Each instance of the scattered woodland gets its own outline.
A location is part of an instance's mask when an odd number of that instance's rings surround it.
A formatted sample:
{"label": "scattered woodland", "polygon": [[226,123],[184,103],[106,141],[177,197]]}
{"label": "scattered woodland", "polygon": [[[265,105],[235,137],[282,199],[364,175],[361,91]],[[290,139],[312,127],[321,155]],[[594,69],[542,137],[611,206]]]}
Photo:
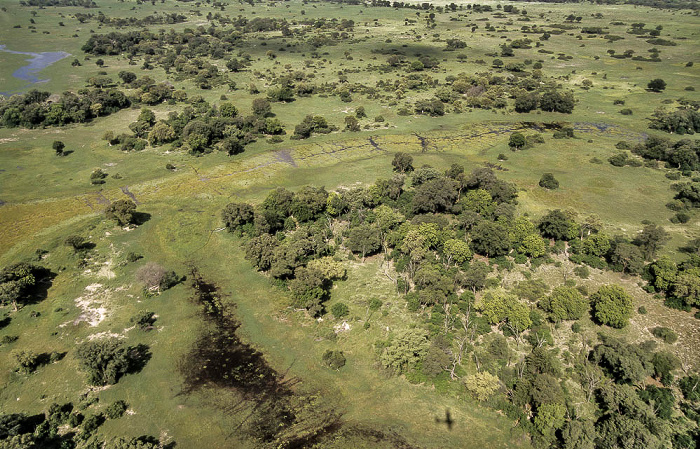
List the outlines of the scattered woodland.
{"label": "scattered woodland", "polygon": [[[511,1],[481,3],[360,1],[0,0],[0,313],[0,448],[401,448],[502,447],[581,449],[700,448],[700,161],[699,32],[697,0]],[[25,75],[21,68],[57,52],[68,55]]]}

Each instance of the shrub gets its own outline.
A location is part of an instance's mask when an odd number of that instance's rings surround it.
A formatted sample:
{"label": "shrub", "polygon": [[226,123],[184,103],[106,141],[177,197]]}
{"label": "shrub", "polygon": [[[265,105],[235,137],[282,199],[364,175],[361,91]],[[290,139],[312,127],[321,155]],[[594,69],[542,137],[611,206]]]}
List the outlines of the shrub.
{"label": "shrub", "polygon": [[631,297],[625,290],[618,286],[614,285],[602,285],[598,291],[591,296],[595,318],[601,323],[616,328],[621,328],[625,327],[632,313],[633,302]]}
{"label": "shrub", "polygon": [[143,330],[147,330],[151,328],[156,319],[154,312],[146,311],[140,311],[130,319],[130,322],[133,323],[141,329]]}
{"label": "shrub", "polygon": [[76,356],[79,360],[83,368],[88,373],[88,383],[92,385],[102,385],[113,384],[117,382],[119,378],[127,372],[129,364],[128,350],[117,338],[110,338],[109,339],[90,341],[84,343],[79,346],[76,352]]}
{"label": "shrub", "polygon": [[338,370],[343,367],[346,363],[346,358],[342,351],[334,350],[327,350],[322,357],[323,364],[333,369]]}
{"label": "shrub", "polygon": [[17,364],[17,370],[23,373],[28,374],[36,370],[39,364],[39,355],[32,351],[26,350],[18,350],[12,352],[12,356],[15,360]]}
{"label": "shrub", "polygon": [[135,275],[136,279],[144,284],[147,289],[157,289],[163,291],[177,284],[180,279],[174,271],[167,271],[159,264],[155,262],[148,262],[137,270]]}
{"label": "shrub", "polygon": [[331,312],[335,318],[339,319],[340,318],[347,316],[349,314],[349,310],[348,306],[344,303],[340,302],[338,302],[331,307]]}
{"label": "shrub", "polygon": [[116,419],[121,417],[125,413],[128,408],[128,406],[126,402],[122,400],[118,400],[106,408],[105,413],[106,417],[110,419]]}
{"label": "shrub", "polygon": [[660,339],[666,343],[671,344],[675,343],[678,339],[678,335],[671,329],[666,327],[655,327],[651,332],[654,337]]}
{"label": "shrub", "polygon": [[539,186],[551,190],[557,189],[559,186],[559,182],[555,178],[552,173],[544,173],[541,178],[539,182]]}

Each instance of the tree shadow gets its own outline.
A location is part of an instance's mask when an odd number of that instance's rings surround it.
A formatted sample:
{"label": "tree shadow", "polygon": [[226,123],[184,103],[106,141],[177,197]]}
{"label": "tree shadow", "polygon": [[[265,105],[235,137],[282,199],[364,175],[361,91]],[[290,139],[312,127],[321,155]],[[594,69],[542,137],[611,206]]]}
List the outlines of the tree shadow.
{"label": "tree shadow", "polygon": [[140,372],[146,365],[152,356],[149,346],[143,344],[139,344],[136,346],[129,347],[128,351],[129,365],[127,371],[128,374],[134,374]]}
{"label": "tree shadow", "polygon": [[139,226],[147,222],[152,218],[151,214],[143,212],[133,212],[132,217],[132,223]]}
{"label": "tree shadow", "polygon": [[10,324],[11,320],[12,319],[8,316],[4,317],[5,318],[0,319],[0,330],[4,328]]}
{"label": "tree shadow", "polygon": [[27,300],[22,303],[25,305],[29,305],[38,303],[44,300],[48,297],[48,290],[50,289],[57,274],[48,269],[43,267],[38,267],[34,273],[37,280],[34,286],[29,289],[27,293]]}
{"label": "tree shadow", "polygon": [[61,155],[61,157],[65,157],[75,152],[73,151],[75,150],[64,150]]}
{"label": "tree shadow", "polygon": [[38,355],[36,361],[37,367],[42,366],[48,365],[55,362],[62,360],[66,356],[67,352],[45,352]]}

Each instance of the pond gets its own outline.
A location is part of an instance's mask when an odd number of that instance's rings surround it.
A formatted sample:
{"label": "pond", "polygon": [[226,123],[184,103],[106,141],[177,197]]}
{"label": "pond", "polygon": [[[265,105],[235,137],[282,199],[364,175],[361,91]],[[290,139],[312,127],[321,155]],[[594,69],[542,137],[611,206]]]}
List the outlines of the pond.
{"label": "pond", "polygon": [[[36,76],[40,71],[48,67],[54,63],[69,56],[71,53],[63,52],[41,52],[39,53],[8,50],[5,45],[0,45],[0,51],[9,53],[30,56],[25,60],[28,64],[14,71],[12,77],[23,80],[31,84],[42,83],[49,81],[49,79],[41,79]],[[0,92],[3,95],[9,95],[13,92]]]}

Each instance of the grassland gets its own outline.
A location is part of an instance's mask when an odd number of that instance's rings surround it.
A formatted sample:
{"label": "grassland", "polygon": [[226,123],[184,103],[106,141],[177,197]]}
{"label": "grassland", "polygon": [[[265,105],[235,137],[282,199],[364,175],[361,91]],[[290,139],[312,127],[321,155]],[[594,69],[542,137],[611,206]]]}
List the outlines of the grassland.
{"label": "grassland", "polygon": [[[152,27],[177,31],[210,23],[204,16],[217,8],[180,2],[142,3],[98,1],[99,9],[19,7],[16,1],[0,0],[0,43],[18,51],[65,51],[74,55],[56,63],[40,75],[51,80],[39,87],[55,93],[83,88],[86,79],[102,70],[115,79],[122,69],[164,80],[216,104],[224,93],[246,115],[254,98],[246,86],[253,82],[264,92],[270,85],[268,75],[302,70],[315,73],[317,83],[336,81],[342,69],[350,82],[399,81],[403,71],[384,74],[366,69],[386,59],[372,49],[395,48],[414,60],[420,54],[438,57],[441,68],[429,74],[443,82],[447,74],[488,72],[498,46],[508,39],[538,36],[519,32],[521,25],[562,23],[568,14],[584,17],[580,25],[605,27],[625,39],[612,43],[600,37],[578,39],[578,28],[553,36],[542,45],[553,54],[537,53],[537,49],[517,50],[513,61],[542,60],[543,72],[574,91],[578,101],[573,115],[469,109],[439,117],[397,115],[397,109],[431,93],[411,90],[402,99],[377,101],[355,94],[351,103],[315,96],[272,106],[288,133],[309,113],[322,115],[342,129],[344,116],[363,105],[370,128],[357,133],[338,132],[305,140],[271,144],[262,139],[247,146],[243,154],[231,157],[217,151],[198,158],[170,145],[125,154],[101,140],[105,131],[126,132],[139,113],[137,107],[82,125],[41,129],[0,129],[0,266],[35,257],[38,248],[49,252],[41,262],[57,274],[44,300],[18,311],[0,335],[18,335],[18,342],[0,347],[2,367],[10,367],[13,348],[65,352],[67,357],[28,376],[0,369],[0,408],[4,412],[41,413],[50,403],[73,401],[85,392],[100,399],[95,411],[120,398],[128,402],[131,413],[100,427],[102,437],[153,435],[182,447],[254,447],[235,431],[248,414],[221,411],[236,395],[210,390],[182,396],[178,364],[204,326],[185,284],[148,299],[133,277],[139,263],[126,263],[126,253],[136,252],[184,275],[192,264],[220,287],[242,323],[241,332],[286,379],[299,379],[298,390],[333,401],[347,423],[395,432],[420,447],[529,447],[529,438],[507,418],[469,398],[460,382],[436,392],[432,386],[409,384],[404,377],[389,377],[377,369],[373,343],[415,318],[372,258],[365,264],[347,260],[348,280],[338,282],[330,301],[350,304],[349,327],[333,345],[317,336],[340,323],[327,316],[322,322],[289,308],[287,295],[243,260],[241,241],[221,230],[219,211],[230,200],[260,202],[274,186],[296,189],[306,184],[323,185],[329,190],[389,176],[394,153],[410,152],[417,167],[427,163],[442,170],[457,162],[469,169],[488,163],[501,165],[498,176],[519,185],[518,212],[538,217],[553,208],[574,209],[581,215],[598,214],[610,234],[635,235],[645,219],[663,225],[673,237],[662,252],[682,261],[678,248],[700,234],[697,212],[686,225],[670,224],[672,213],[664,206],[673,196],[665,169],[614,167],[606,162],[620,140],[638,142],[648,135],[668,135],[647,129],[646,117],[663,104],[672,108],[680,97],[698,101],[697,94],[684,88],[698,84],[700,45],[698,18],[687,13],[618,6],[518,4],[532,21],[492,17],[494,13],[437,14],[435,29],[424,26],[426,13],[413,10],[301,2],[226,5],[225,14],[294,19],[335,17],[355,20],[353,44],[324,47],[308,69],[309,51],[275,33],[253,35],[246,50],[252,57],[252,69],[230,75],[239,88],[198,90],[191,81],[179,81],[159,68],[151,70],[129,65],[125,56],[106,57],[101,69],[79,49],[91,34],[115,30],[92,19],[82,24],[73,15],[101,11],[109,17],[140,17],[157,12],[178,12],[189,16],[186,23]],[[149,344],[153,357],[140,373],[126,376],[115,386],[89,391],[73,352],[76,344],[101,333],[113,333],[133,344]],[[670,347],[688,367],[697,368],[698,326],[691,314],[670,309],[639,288],[640,279],[596,270],[589,280],[579,281],[591,288],[607,281],[623,284],[650,313],[636,316],[626,330],[609,332],[638,342],[650,338],[650,328],[663,324],[677,330],[682,341]],[[651,45],[625,32],[632,21],[663,26],[662,37],[678,42],[676,47],[660,47],[662,63],[609,58],[608,48],[646,56]],[[545,143],[512,153],[507,144],[510,132],[530,129],[528,124],[552,122],[574,126],[576,138],[559,140],[544,132]],[[102,212],[107,202],[133,195],[150,219],[134,230],[121,229],[104,220]],[[17,89],[23,84],[11,78],[24,57],[0,52],[0,91]],[[84,267],[62,242],[71,234],[83,235],[96,245]],[[339,372],[320,366],[320,356],[331,347],[342,348],[349,364]],[[144,308],[157,313],[156,330],[142,333],[128,319]],[[457,61],[454,52],[443,52],[445,38],[465,39],[467,62]],[[548,266],[533,274],[554,286],[563,282],[559,267]],[[537,187],[543,172],[553,172],[562,187],[552,192]],[[90,172],[99,166],[111,175],[104,186],[90,186]],[[669,88],[655,95],[645,91],[648,80],[663,77]],[[50,146],[54,140],[64,141],[71,155],[56,158]],[[380,297],[386,311],[368,315],[366,300]],[[182,107],[163,104],[152,108],[160,119]],[[449,408],[456,423],[452,432],[438,421]],[[555,337],[567,343],[576,338],[566,328]],[[374,128],[373,118],[380,114],[387,120]],[[594,82],[590,90],[580,88],[584,78]],[[619,115],[621,107],[632,108],[633,116]],[[558,53],[574,56],[570,61],[555,59]],[[594,335],[592,322],[583,320],[589,335]],[[274,61],[265,57],[268,49],[277,52]],[[488,20],[498,31],[483,31]],[[76,57],[83,65],[70,65]]]}

